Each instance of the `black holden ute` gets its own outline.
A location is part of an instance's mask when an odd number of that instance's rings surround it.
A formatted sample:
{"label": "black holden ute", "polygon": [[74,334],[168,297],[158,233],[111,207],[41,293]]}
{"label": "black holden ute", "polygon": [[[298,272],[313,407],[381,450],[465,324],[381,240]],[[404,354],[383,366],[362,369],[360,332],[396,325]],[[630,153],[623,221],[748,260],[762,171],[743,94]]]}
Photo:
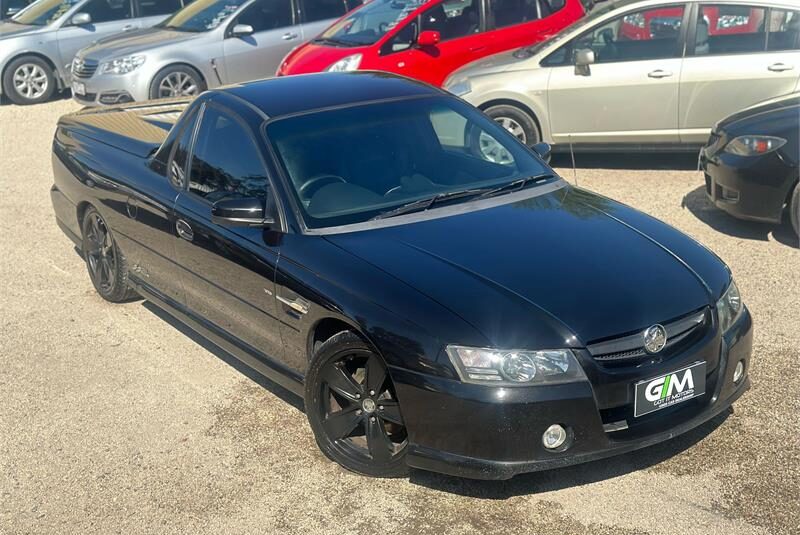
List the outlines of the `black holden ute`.
{"label": "black holden ute", "polygon": [[307,417],[322,452],[347,469],[374,476],[402,476],[412,467],[474,478],[497,479],[619,454],[672,438],[726,410],[748,387],[753,323],[726,265],[706,248],[671,227],[616,201],[570,186],[545,163],[547,146],[531,150],[486,116],[460,99],[421,83],[381,73],[358,72],[309,75],[254,82],[207,92],[193,100],[123,106],[73,113],[60,119],[53,144],[54,183],[51,194],[58,224],[83,253],[94,288],[109,302],[126,301],[137,295],[155,303],[249,365],[304,398]]}

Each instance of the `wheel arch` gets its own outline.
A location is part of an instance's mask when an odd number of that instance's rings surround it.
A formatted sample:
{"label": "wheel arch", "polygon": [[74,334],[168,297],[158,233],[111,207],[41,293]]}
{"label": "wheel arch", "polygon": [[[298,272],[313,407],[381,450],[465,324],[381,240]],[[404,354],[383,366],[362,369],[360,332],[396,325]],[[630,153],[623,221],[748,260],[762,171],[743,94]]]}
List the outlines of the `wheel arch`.
{"label": "wheel arch", "polygon": [[207,88],[209,87],[207,78],[202,69],[188,61],[184,60],[179,60],[167,63],[156,70],[151,78],[147,87],[148,89],[148,95],[152,95],[153,85],[157,77],[165,70],[175,67],[186,67],[190,68],[199,74],[203,83]]}
{"label": "wheel arch", "polygon": [[3,80],[9,67],[14,61],[27,56],[32,56],[40,59],[47,63],[53,74],[59,89],[63,91],[64,83],[55,62],[48,56],[38,51],[26,50],[22,51],[18,51],[5,62],[0,73],[0,80]]}
{"label": "wheel arch", "polygon": [[363,340],[380,356],[380,352],[375,345],[356,324],[341,318],[328,316],[319,319],[312,327],[309,331],[307,339],[307,356],[309,363],[315,352],[320,345],[337,334],[344,331],[348,331],[352,332]]}
{"label": "wheel arch", "polygon": [[533,120],[539,132],[540,139],[544,140],[546,133],[543,128],[537,113],[529,106],[521,101],[508,98],[495,98],[482,103],[478,107],[481,111],[485,111],[492,106],[504,105],[518,108],[530,116]]}

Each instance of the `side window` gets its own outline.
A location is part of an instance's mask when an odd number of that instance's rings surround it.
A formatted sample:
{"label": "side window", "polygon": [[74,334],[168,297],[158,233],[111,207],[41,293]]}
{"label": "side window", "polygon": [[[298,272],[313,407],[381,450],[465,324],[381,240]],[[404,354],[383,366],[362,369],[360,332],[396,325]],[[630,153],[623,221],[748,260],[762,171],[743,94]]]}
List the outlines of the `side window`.
{"label": "side window", "polygon": [[795,50],[800,49],[800,12],[776,9],[773,8],[770,12],[769,29],[767,45],[767,50],[772,51]]}
{"label": "side window", "polygon": [[421,31],[436,31],[440,33],[441,41],[459,38],[480,32],[480,0],[445,0],[422,13]]}
{"label": "side window", "polygon": [[174,151],[168,167],[168,177],[173,186],[177,189],[183,189],[185,185],[185,172],[192,136],[195,129],[197,113],[196,112],[184,122],[183,130],[179,134],[174,147]]}
{"label": "side window", "polygon": [[304,8],[304,22],[312,22],[340,17],[356,6],[359,3],[346,0],[304,0],[303,4]]}
{"label": "side window", "polygon": [[680,57],[682,53],[678,45],[685,6],[667,6],[647,9],[627,14],[600,25],[576,38],[572,45],[572,52],[582,49],[592,49],[595,53],[596,63],[606,63],[647,60]]}
{"label": "side window", "polygon": [[766,9],[741,5],[702,5],[698,15],[694,53],[696,56],[711,55],[743,54],[764,51],[766,46]]}
{"label": "side window", "polygon": [[412,47],[416,41],[417,33],[417,18],[415,18],[398,31],[393,37],[382,46],[381,51],[383,55],[406,50]]}
{"label": "side window", "polygon": [[250,134],[245,127],[224,112],[214,107],[208,107],[204,113],[194,146],[189,179],[189,191],[212,202],[225,198],[235,197],[256,197],[265,198],[267,179],[259,153]]}
{"label": "side window", "polygon": [[87,13],[91,16],[91,22],[94,24],[128,19],[132,18],[132,6],[130,0],[91,0],[81,8],[79,11]]}
{"label": "side window", "polygon": [[293,25],[292,5],[290,0],[257,0],[243,11],[236,20],[236,24],[244,24],[252,26],[255,32],[277,29]]}
{"label": "side window", "polygon": [[489,12],[493,22],[493,28],[501,28],[540,19],[551,14],[552,14],[551,4],[543,0],[491,0],[489,4]]}
{"label": "side window", "polygon": [[182,8],[183,5],[181,0],[138,0],[138,17],[147,17],[172,14]]}

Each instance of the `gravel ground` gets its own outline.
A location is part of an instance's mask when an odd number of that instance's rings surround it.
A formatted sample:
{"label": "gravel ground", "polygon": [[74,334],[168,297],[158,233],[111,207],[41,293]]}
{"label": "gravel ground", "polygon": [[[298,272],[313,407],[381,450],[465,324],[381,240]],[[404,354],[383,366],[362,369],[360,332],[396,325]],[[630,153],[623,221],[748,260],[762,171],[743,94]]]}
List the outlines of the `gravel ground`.
{"label": "gravel ground", "polygon": [[[739,222],[713,209],[704,198],[701,174],[694,169],[694,157],[578,157],[580,185],[623,201],[664,220],[706,244],[729,264],[755,320],[753,387],[735,406],[735,410],[670,443],[613,459],[550,472],[522,476],[506,482],[478,482],[415,472],[409,480],[370,480],[341,470],[318,452],[298,400],[254,374],[144,301],[112,307],[95,294],[79,257],[54,223],[48,192],[51,183],[50,144],[57,117],[78,107],[69,99],[32,107],[0,106],[0,158],[3,196],[0,200],[0,282],[0,533],[416,533],[674,533],[689,534],[800,533],[800,349],[800,252],[786,222],[778,227]],[[560,170],[573,181],[571,168]]]}

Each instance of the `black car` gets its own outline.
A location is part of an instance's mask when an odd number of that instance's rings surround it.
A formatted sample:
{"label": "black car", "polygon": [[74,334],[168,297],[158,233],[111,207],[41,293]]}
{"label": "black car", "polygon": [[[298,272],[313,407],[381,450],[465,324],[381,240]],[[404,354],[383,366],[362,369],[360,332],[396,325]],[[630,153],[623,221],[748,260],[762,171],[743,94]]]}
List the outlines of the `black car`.
{"label": "black car", "polygon": [[81,111],[61,118],[54,139],[52,200],[59,225],[83,252],[93,284],[102,297],[116,303],[140,294],[304,399],[307,416],[322,452],[349,469],[374,476],[400,476],[412,467],[478,478],[502,478],[626,452],[675,437],[727,409],[748,387],[753,323],[725,264],[707,249],[667,225],[620,203],[568,185],[541,158],[478,110],[436,88],[388,74],[355,72],[280,78],[207,92],[193,101]]}
{"label": "black car", "polygon": [[790,220],[796,233],[800,236],[800,165],[800,92],[758,104],[728,117],[718,123],[713,130],[707,145],[701,152],[700,158],[705,174],[707,194],[716,206],[737,218],[780,224],[785,207],[788,207]]}

